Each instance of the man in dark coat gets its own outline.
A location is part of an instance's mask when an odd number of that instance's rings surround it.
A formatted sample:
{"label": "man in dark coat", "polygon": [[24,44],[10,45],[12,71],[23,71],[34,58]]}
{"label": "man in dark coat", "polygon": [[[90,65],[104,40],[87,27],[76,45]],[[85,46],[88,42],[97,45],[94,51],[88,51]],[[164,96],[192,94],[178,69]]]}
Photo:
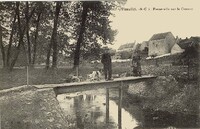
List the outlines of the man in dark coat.
{"label": "man in dark coat", "polygon": [[141,59],[140,54],[140,50],[138,50],[138,47],[134,52],[132,56],[132,67],[133,69],[132,73],[133,71],[133,76],[141,76],[141,65],[140,61]]}
{"label": "man in dark coat", "polygon": [[112,67],[111,56],[109,52],[109,50],[110,49],[106,48],[105,47],[104,52],[102,55],[101,64],[102,62],[105,76],[105,80],[113,80],[111,79],[112,77]]}

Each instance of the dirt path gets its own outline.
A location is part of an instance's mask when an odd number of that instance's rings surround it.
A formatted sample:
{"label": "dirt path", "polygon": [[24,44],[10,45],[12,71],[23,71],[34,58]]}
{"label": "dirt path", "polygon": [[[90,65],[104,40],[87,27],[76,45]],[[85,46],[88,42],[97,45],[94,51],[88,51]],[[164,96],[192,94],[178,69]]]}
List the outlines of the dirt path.
{"label": "dirt path", "polygon": [[1,121],[1,125],[2,129],[65,129],[69,128],[68,123],[64,117],[64,116],[57,100],[56,99],[53,89],[37,90],[33,88],[28,88],[26,89],[21,88],[13,90],[9,91],[9,90],[3,93],[0,93],[0,105]]}

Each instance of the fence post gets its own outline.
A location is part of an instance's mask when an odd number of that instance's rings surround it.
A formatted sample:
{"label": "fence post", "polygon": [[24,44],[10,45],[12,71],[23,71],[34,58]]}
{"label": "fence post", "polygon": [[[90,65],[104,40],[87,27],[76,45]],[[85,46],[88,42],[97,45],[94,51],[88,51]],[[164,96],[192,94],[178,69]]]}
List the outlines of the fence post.
{"label": "fence post", "polygon": [[122,129],[122,94],[123,90],[122,92],[123,83],[122,80],[119,88],[119,97],[118,110],[118,129]]}

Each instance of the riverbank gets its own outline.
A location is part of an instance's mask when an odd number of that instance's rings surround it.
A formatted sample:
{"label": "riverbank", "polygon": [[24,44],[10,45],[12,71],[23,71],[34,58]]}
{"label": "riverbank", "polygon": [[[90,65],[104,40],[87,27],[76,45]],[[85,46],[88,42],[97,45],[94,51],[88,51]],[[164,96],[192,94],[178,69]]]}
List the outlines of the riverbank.
{"label": "riverbank", "polygon": [[8,90],[4,90],[0,91],[0,105],[1,121],[1,125],[2,129],[40,129],[38,128],[45,129],[59,129],[70,128],[70,126],[68,123],[68,119],[64,116],[54,93],[53,89],[38,90],[30,86],[23,86],[16,88],[12,88]]}
{"label": "riverbank", "polygon": [[137,83],[132,86],[130,85],[127,91],[133,98],[137,98],[137,102],[141,103],[143,109],[151,109],[155,111],[166,111],[173,114],[180,112],[186,114],[199,114],[199,104],[200,100],[198,83],[193,82],[189,81],[187,83],[183,84],[183,82],[180,83],[171,75],[167,76],[160,76],[156,79],[151,82],[143,82]]}

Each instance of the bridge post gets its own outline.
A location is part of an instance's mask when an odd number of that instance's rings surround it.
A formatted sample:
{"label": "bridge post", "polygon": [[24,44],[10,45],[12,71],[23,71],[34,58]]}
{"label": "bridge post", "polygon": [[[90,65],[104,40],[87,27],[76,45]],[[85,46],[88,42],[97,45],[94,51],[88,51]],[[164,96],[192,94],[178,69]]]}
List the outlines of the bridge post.
{"label": "bridge post", "polygon": [[119,96],[118,109],[118,129],[122,129],[122,91],[123,93],[122,89],[123,85],[123,81],[121,81],[119,88]]}
{"label": "bridge post", "polygon": [[109,122],[109,88],[106,88],[106,124],[110,123]]}

